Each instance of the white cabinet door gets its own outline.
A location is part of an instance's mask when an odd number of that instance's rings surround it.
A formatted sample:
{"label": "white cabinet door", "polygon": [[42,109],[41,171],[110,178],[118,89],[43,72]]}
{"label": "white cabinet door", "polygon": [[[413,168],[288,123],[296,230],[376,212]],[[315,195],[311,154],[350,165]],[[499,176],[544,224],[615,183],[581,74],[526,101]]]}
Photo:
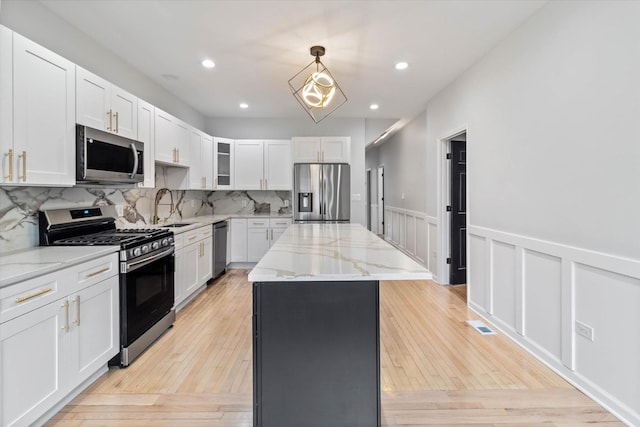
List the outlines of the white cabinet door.
{"label": "white cabinet door", "polygon": [[113,122],[112,131],[118,135],[132,139],[137,139],[137,107],[138,101],[137,97],[118,87],[111,85],[111,102],[112,118]]}
{"label": "white cabinet door", "polygon": [[264,143],[264,189],[275,190],[292,190],[292,173],[291,150],[291,140],[265,140]]}
{"label": "white cabinet door", "polygon": [[230,262],[247,262],[247,219],[241,218],[232,218],[230,221],[231,228],[230,229],[230,242],[231,240],[230,249]]}
{"label": "white cabinet door", "polygon": [[138,113],[137,117],[138,121],[138,134],[137,139],[144,144],[144,182],[137,185],[142,188],[155,188],[155,160],[154,156],[155,150],[155,128],[154,121],[155,111],[154,106],[142,100],[138,100]]}
{"label": "white cabinet door", "polygon": [[262,227],[258,228],[248,228],[247,241],[247,262],[258,262],[268,250],[270,246],[270,229],[267,227]]}
{"label": "white cabinet door", "polygon": [[350,163],[350,137],[322,137],[322,150],[321,159],[323,163]]}
{"label": "white cabinet door", "polygon": [[112,277],[68,297],[70,307],[70,311],[71,365],[70,376],[72,383],[78,384],[87,379],[119,352],[119,280],[117,275]]}
{"label": "white cabinet door", "polygon": [[190,136],[189,145],[190,153],[193,157],[194,161],[189,166],[189,188],[199,190],[204,189],[204,182],[202,170],[202,158],[203,134],[198,130],[193,127],[190,131]]}
{"label": "white cabinet door", "polygon": [[[12,125],[13,143],[11,156],[6,150],[7,163],[11,158],[13,180],[5,179],[8,171],[2,174],[4,183],[55,186],[69,186],[75,184],[75,65],[71,62],[23,37],[16,33],[12,33],[12,54],[13,67],[11,71],[13,75],[5,75],[6,67],[2,66],[2,80],[12,79],[13,107],[10,113],[2,109],[2,114],[11,114],[10,120],[3,119],[1,125]],[[2,57],[4,64],[5,52]]]}
{"label": "white cabinet door", "polygon": [[293,163],[316,163],[320,161],[321,143],[321,137],[296,137],[292,139],[293,149]]}
{"label": "white cabinet door", "polygon": [[2,389],[0,396],[0,426],[30,425],[67,394],[68,383],[65,379],[65,366],[69,358],[69,334],[63,329],[66,323],[66,309],[61,306],[66,298],[51,303],[0,325],[0,378]]}
{"label": "white cabinet door", "polygon": [[263,140],[235,140],[235,158],[234,163],[235,167],[234,182],[234,188],[240,190],[260,190],[264,188],[264,183],[263,178],[264,174],[263,165]]}
{"label": "white cabinet door", "polygon": [[190,160],[189,150],[190,146],[190,139],[191,127],[185,123],[175,118],[176,130],[176,137],[177,159],[178,164],[186,166],[190,166],[189,160]]}
{"label": "white cabinet door", "polygon": [[110,106],[111,102],[110,83],[104,79],[80,67],[77,67],[76,84],[77,95],[76,102],[76,117],[77,123],[91,127],[103,131],[111,131],[113,125],[113,114],[109,115]]}
{"label": "white cabinet door", "polygon": [[155,160],[160,162],[169,163],[174,163],[176,160],[176,150],[175,143],[176,135],[174,117],[165,112],[156,108],[154,124],[155,128]]}
{"label": "white cabinet door", "polygon": [[106,80],[80,67],[77,67],[76,84],[77,95],[76,102],[76,119],[78,123],[100,130],[116,134],[133,139],[137,139],[137,126],[138,100],[135,96],[112,84]]}
{"label": "white cabinet door", "polygon": [[205,284],[208,280],[212,278],[213,266],[212,242],[212,238],[210,237],[199,242],[198,245],[201,247],[200,252],[200,256],[198,259],[198,272],[199,278],[198,280],[199,284]]}
{"label": "white cabinet door", "polygon": [[213,138],[203,133],[202,147],[201,152],[201,169],[204,181],[204,189],[209,190],[213,190]]}
{"label": "white cabinet door", "polygon": [[198,288],[199,283],[198,282],[199,278],[198,269],[198,262],[200,247],[199,243],[197,242],[186,245],[184,251],[184,265],[182,281],[183,279],[185,293],[184,297],[186,298]]}
{"label": "white cabinet door", "polygon": [[13,42],[13,32],[6,27],[0,25],[0,152],[0,161],[2,165],[0,169],[0,183],[12,183],[18,179],[14,169],[16,164],[13,158],[14,154],[13,147],[13,50],[12,46]]}
{"label": "white cabinet door", "polygon": [[216,174],[214,178],[214,189],[217,190],[234,189],[234,184],[233,180],[234,172],[234,141],[229,139],[216,137],[214,140],[214,152],[215,156],[214,159]]}

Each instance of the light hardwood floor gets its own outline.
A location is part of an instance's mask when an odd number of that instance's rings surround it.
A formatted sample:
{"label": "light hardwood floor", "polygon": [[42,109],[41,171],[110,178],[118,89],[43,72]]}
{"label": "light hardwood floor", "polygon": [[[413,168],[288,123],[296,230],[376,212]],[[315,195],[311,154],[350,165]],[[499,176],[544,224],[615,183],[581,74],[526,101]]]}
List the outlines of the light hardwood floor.
{"label": "light hardwood floor", "polygon": [[[443,287],[427,281],[387,281],[381,283],[381,350],[382,424],[389,427],[446,425],[465,426],[576,426],[580,425],[623,426],[617,419],[559,377],[501,334],[484,337],[467,325],[465,320],[477,317],[465,307],[466,289],[460,286]],[[225,276],[213,284],[179,314],[175,326],[127,369],[112,369],[56,415],[47,426],[212,426],[243,427],[252,425],[251,285],[247,280],[245,270],[230,270]]]}

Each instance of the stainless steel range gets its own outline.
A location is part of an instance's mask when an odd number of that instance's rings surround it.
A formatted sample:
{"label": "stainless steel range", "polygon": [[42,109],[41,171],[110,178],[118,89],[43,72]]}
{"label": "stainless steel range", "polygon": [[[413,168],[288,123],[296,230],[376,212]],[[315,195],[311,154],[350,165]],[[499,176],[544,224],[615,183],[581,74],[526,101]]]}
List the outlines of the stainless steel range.
{"label": "stainless steel range", "polygon": [[94,207],[48,210],[40,212],[39,233],[41,246],[58,245],[119,245],[120,273],[120,352],[109,364],[127,366],[172,325],[175,320],[174,301],[174,274],[175,266],[173,233],[169,230],[161,229],[116,229],[115,222],[116,212],[114,205]]}

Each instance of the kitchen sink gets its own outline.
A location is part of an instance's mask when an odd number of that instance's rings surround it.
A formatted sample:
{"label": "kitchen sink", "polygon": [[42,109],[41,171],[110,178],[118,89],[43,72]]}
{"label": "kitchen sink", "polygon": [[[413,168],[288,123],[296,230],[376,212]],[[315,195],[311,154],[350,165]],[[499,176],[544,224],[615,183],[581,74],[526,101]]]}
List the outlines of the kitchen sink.
{"label": "kitchen sink", "polygon": [[174,223],[172,224],[162,225],[162,227],[170,228],[174,228],[186,226],[192,225],[194,223]]}

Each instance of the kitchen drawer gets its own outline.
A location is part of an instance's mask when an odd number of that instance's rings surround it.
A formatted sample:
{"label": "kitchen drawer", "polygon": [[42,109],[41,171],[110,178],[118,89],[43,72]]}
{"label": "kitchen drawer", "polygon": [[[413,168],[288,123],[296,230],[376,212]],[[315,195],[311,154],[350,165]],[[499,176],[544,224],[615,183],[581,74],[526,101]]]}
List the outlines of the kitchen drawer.
{"label": "kitchen drawer", "polygon": [[69,282],[66,270],[61,270],[5,287],[0,289],[0,323],[3,323],[16,317],[41,307],[66,295],[67,291],[63,286]]}
{"label": "kitchen drawer", "polygon": [[197,241],[203,240],[207,238],[212,238],[213,228],[211,225],[203,225],[205,226],[183,233],[184,238],[183,244],[186,246]]}
{"label": "kitchen drawer", "polygon": [[268,228],[269,226],[269,218],[267,217],[268,218],[255,219],[249,218],[248,221],[248,228]]}
{"label": "kitchen drawer", "polygon": [[114,254],[83,263],[82,264],[71,268],[75,273],[75,279],[77,286],[71,292],[76,290],[83,289],[87,287],[100,282],[108,278],[119,274],[119,260],[118,253],[114,253]]}
{"label": "kitchen drawer", "polygon": [[272,228],[276,227],[281,227],[285,228],[292,224],[292,218],[271,218],[270,221],[270,225]]}

